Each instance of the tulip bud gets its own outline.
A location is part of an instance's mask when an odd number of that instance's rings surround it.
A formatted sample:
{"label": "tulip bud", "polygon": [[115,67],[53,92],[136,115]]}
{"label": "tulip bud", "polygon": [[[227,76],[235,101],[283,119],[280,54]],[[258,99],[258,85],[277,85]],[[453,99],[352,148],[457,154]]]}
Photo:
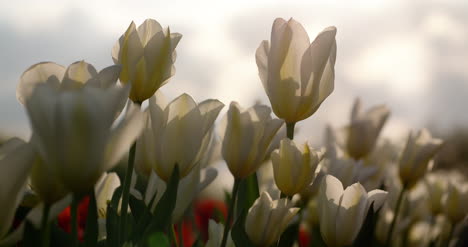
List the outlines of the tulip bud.
{"label": "tulip bud", "polygon": [[143,126],[143,115],[136,106],[130,105],[124,117],[114,126],[114,120],[127,100],[129,87],[123,88],[111,85],[107,87],[100,87],[110,81],[111,76],[114,80],[119,71],[115,70],[111,73],[104,76],[96,71],[92,65],[82,62],[78,62],[71,65],[67,68],[61,81],[54,76],[47,76],[39,72],[33,73],[35,67],[29,70],[23,75],[22,80],[26,82],[34,82],[53,79],[58,85],[54,86],[49,83],[37,83],[31,95],[25,98],[25,104],[35,139],[33,143],[51,176],[58,178],[60,183],[64,185],[66,189],[76,194],[88,193],[92,188],[102,173],[112,168],[126,154],[128,149],[140,133]]}
{"label": "tulip bud", "polygon": [[129,98],[135,102],[142,102],[150,97],[174,75],[175,71],[174,63],[176,59],[175,49],[180,40],[182,35],[178,33],[171,33],[169,28],[163,29],[159,23],[152,19],[148,19],[138,27],[132,22],[126,31],[112,49],[112,56],[115,64],[122,65],[122,70],[120,74],[120,81],[124,84],[131,83],[132,85]]}
{"label": "tulip bud", "polygon": [[4,235],[8,232],[12,224],[16,210],[23,196],[23,192],[26,186],[28,176],[34,160],[34,150],[31,145],[17,138],[12,138],[0,146],[0,208],[1,206],[0,215],[0,240],[3,239]]}
{"label": "tulip bud", "polygon": [[270,115],[271,111],[269,107],[261,105],[256,105],[250,108],[243,110],[236,102],[232,102],[227,113],[227,125],[221,132],[223,138],[222,149],[222,155],[227,164],[228,168],[235,178],[245,178],[255,172],[262,163],[272,140],[276,133],[282,125],[282,121],[278,119],[272,119]]}
{"label": "tulip bud", "polygon": [[175,99],[167,105],[161,100],[162,94],[158,93],[150,99],[149,104],[152,128],[154,133],[155,149],[154,153],[156,162],[153,167],[159,177],[167,182],[169,179],[176,164],[178,165],[181,179],[188,175],[192,168],[198,164],[206,150],[206,146],[210,138],[209,132],[212,128],[213,124],[224,105],[217,100],[207,100],[197,104],[190,95],[184,94]]}
{"label": "tulip bud", "polygon": [[426,129],[422,129],[415,136],[412,131],[409,135],[406,146],[400,159],[399,166],[400,170],[399,171],[400,178],[404,186],[411,188],[424,176],[428,169],[430,161],[438,151],[441,147],[443,142],[440,139],[432,138],[430,134]]}
{"label": "tulip bud", "polygon": [[300,208],[293,207],[294,203],[286,198],[277,200],[273,200],[267,192],[263,192],[259,198],[257,198],[253,205],[249,210],[246,218],[245,227],[246,232],[251,242],[257,246],[270,246],[276,242],[293,218],[298,212]]}
{"label": "tulip bud", "polygon": [[318,204],[320,227],[321,235],[328,247],[338,247],[351,245],[357,236],[361,228],[371,204],[373,203],[373,210],[376,211],[381,207],[386,199],[387,192],[380,190],[373,190],[367,193],[362,184],[356,183],[344,189],[340,181],[333,176],[327,175],[322,181],[318,197]]}
{"label": "tulip bud", "polygon": [[286,22],[284,19],[279,18],[274,21],[271,36],[271,45],[265,39],[260,45],[256,52],[256,60],[260,78],[271,103],[274,112],[279,118],[283,119],[288,123],[294,123],[307,118],[317,111],[322,102],[330,95],[334,88],[334,68],[336,56],[336,43],[335,39],[336,31],[336,27],[329,27],[322,31],[311,44],[307,33],[301,24],[292,19]]}
{"label": "tulip bud", "polygon": [[456,224],[465,218],[468,213],[468,207],[465,205],[468,200],[468,183],[458,183],[453,181],[449,181],[447,193],[443,197],[443,206],[444,204],[443,210],[445,214],[452,223]]}
{"label": "tulip bud", "polygon": [[323,156],[323,150],[319,151],[311,150],[307,143],[300,147],[300,148],[296,146],[295,142],[286,138],[282,140],[281,139],[280,148],[272,152],[271,157],[274,170],[274,176],[276,184],[281,191],[288,196],[292,196],[301,191],[311,183],[315,175],[315,171],[319,162],[320,162]]}
{"label": "tulip bud", "polygon": [[357,160],[364,158],[373,150],[380,132],[386,121],[390,113],[389,109],[384,105],[373,107],[364,113],[361,109],[361,101],[357,99],[354,104],[351,116],[351,121],[347,129],[348,132],[346,145],[348,155]]}

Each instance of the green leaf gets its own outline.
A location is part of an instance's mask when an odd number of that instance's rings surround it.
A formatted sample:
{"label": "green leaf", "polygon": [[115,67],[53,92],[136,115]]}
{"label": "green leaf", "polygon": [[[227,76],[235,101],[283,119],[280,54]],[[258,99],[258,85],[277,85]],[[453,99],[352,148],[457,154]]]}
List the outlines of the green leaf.
{"label": "green leaf", "polygon": [[115,190],[110,203],[107,206],[106,222],[107,240],[107,246],[110,247],[117,247],[119,244],[120,239],[119,238],[119,223],[118,206],[122,192],[122,187],[120,186]]}
{"label": "green leaf", "polygon": [[161,232],[170,227],[172,215],[176,205],[177,194],[179,182],[179,169],[177,164],[173,170],[171,177],[167,185],[166,190],[156,206],[155,213],[154,217],[153,217],[149,226],[146,230],[143,239],[147,236],[153,232]]}
{"label": "green leaf", "polygon": [[28,220],[26,220],[25,225],[23,236],[22,245],[20,246],[29,247],[35,247],[39,244],[37,243],[41,243],[41,234],[40,230],[35,228]]}
{"label": "green leaf", "polygon": [[97,246],[98,236],[98,221],[97,208],[96,197],[95,193],[93,189],[89,196],[90,196],[90,199],[88,207],[88,212],[85,231],[84,240],[85,246],[89,247],[93,247]]}
{"label": "green leaf", "polygon": [[146,246],[151,247],[169,247],[170,245],[169,241],[167,237],[164,233],[160,232],[157,232],[149,236],[147,243],[148,245]]}
{"label": "green leaf", "polygon": [[246,214],[247,210],[242,210],[239,217],[238,217],[233,226],[231,230],[231,237],[234,242],[236,246],[249,247],[255,247],[248,237],[245,230],[245,221],[247,213]]}
{"label": "green leaf", "polygon": [[113,194],[111,201],[111,206],[116,209],[118,208],[119,204],[122,194],[123,187],[122,186],[118,186],[120,187],[116,188]]}
{"label": "green leaf", "polygon": [[129,201],[129,205],[131,210],[132,217],[138,221],[142,216],[143,215],[146,208],[146,206],[143,200],[141,200],[137,199],[134,195],[130,195]]}
{"label": "green leaf", "polygon": [[242,179],[239,186],[239,190],[236,202],[236,214],[235,212],[236,218],[240,217],[239,216],[243,209],[248,210],[259,196],[259,187],[256,173],[253,173],[253,174],[249,176],[245,179]]}
{"label": "green leaf", "polygon": [[[132,241],[137,242],[141,237],[149,223],[150,223],[153,216],[151,212],[151,209],[157,195],[157,191],[151,199],[149,206],[146,206],[144,202],[135,198],[131,197],[130,200],[130,205],[132,209],[132,213],[134,209],[135,210],[142,210],[138,208],[144,207],[143,208],[140,217],[136,218],[135,227],[132,234]],[[132,207],[132,203],[133,204],[135,208]],[[141,204],[137,206],[136,204]]]}
{"label": "green leaf", "polygon": [[289,225],[282,234],[279,241],[278,246],[281,247],[288,247],[293,246],[294,242],[298,239],[299,229],[299,223],[296,223]]}
{"label": "green leaf", "polygon": [[50,240],[51,247],[58,247],[69,246],[73,239],[71,235],[70,234],[66,232],[55,223],[51,224],[51,242]]}

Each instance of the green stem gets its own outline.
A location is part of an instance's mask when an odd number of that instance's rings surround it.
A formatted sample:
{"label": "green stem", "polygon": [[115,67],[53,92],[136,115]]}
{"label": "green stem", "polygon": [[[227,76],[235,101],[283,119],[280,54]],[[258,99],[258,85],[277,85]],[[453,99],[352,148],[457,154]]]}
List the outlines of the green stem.
{"label": "green stem", "polygon": [[41,225],[42,236],[41,238],[43,247],[48,247],[50,244],[50,225],[48,222],[49,215],[50,211],[50,206],[47,202],[44,206],[43,211],[43,213]]}
{"label": "green stem", "polygon": [[79,246],[78,231],[78,207],[80,200],[79,196],[73,195],[71,206],[71,230],[72,242],[71,246],[73,247],[77,247]]}
{"label": "green stem", "polygon": [[133,172],[135,158],[136,146],[136,142],[134,142],[130,149],[129,153],[127,169],[124,182],[122,194],[121,214],[120,229],[120,237],[121,243],[124,243],[126,239],[125,237],[126,233],[127,219],[128,206],[129,202],[130,188]]}
{"label": "green stem", "polygon": [[172,241],[175,247],[177,247],[181,246],[178,240],[176,232],[175,225],[171,225],[170,228],[170,233]]}
{"label": "green stem", "polygon": [[394,216],[391,223],[389,230],[387,234],[385,245],[386,247],[390,246],[391,238],[393,234],[394,230],[397,220],[398,216],[401,206],[402,201],[404,194],[406,191],[406,186],[403,186],[398,198]]}
{"label": "green stem", "polygon": [[237,179],[237,177],[234,181],[234,183],[232,191],[232,197],[230,202],[228,214],[225,224],[223,236],[222,241],[220,247],[225,247],[227,242],[228,235],[231,221],[233,215],[235,204],[236,199],[237,197],[239,185],[241,181],[241,179]]}
{"label": "green stem", "polygon": [[292,123],[286,123],[287,135],[287,137],[291,140],[295,139],[294,138],[294,133],[295,125],[296,123],[294,122]]}

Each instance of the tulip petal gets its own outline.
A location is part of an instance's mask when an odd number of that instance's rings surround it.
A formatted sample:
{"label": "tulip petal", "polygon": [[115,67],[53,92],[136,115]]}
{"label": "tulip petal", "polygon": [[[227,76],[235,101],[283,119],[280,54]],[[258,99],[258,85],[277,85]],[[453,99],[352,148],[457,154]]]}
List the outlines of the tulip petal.
{"label": "tulip petal", "polygon": [[152,19],[146,19],[137,29],[138,34],[140,38],[141,42],[143,46],[146,46],[149,41],[156,33],[161,32],[163,31],[162,27],[156,20]]}
{"label": "tulip petal", "polygon": [[361,184],[356,183],[344,189],[343,195],[338,212],[336,219],[336,233],[339,238],[338,242],[343,243],[338,246],[346,246],[352,244],[360,230],[365,217],[367,213],[367,193]]}
{"label": "tulip petal", "polygon": [[333,52],[335,45],[336,27],[329,27],[322,31],[310,45],[305,52],[302,57],[301,68],[302,91],[302,95],[308,95],[312,93],[315,93],[320,95],[318,90],[313,90],[319,86],[327,63],[331,63],[333,69],[336,56]]}
{"label": "tulip petal", "polygon": [[336,240],[336,217],[338,213],[340,201],[344,191],[341,182],[336,178],[330,175],[326,175],[322,180],[319,192],[318,200],[319,210],[320,231],[322,236],[327,244],[334,243]]}
{"label": "tulip petal", "polygon": [[373,202],[373,208],[372,210],[376,211],[380,208],[382,207],[386,200],[388,195],[388,192],[381,190],[376,189],[369,192],[368,193],[368,208]]}
{"label": "tulip petal", "polygon": [[256,61],[259,72],[259,75],[265,90],[268,92],[268,59],[269,47],[269,43],[267,40],[263,40],[257,49],[256,52]]}
{"label": "tulip petal", "polygon": [[188,94],[182,94],[168,105],[165,110],[165,119],[167,120],[167,124],[161,138],[161,143],[165,143],[161,147],[158,159],[161,159],[161,163],[166,165],[157,167],[158,176],[167,181],[176,163],[180,166],[181,177],[185,177],[191,170],[196,158],[204,136],[202,122],[203,119],[195,101]]}
{"label": "tulip petal", "polygon": [[42,84],[37,86],[30,98],[25,103],[26,108],[33,133],[38,137],[36,142],[34,144],[38,151],[45,160],[47,164],[51,165],[55,163],[51,158],[55,156],[49,154],[52,154],[57,150],[57,146],[55,142],[56,136],[55,132],[56,126],[56,105],[58,98],[58,93],[56,89],[47,84]]}
{"label": "tulip petal", "polygon": [[98,76],[100,83],[99,87],[102,88],[108,88],[113,85],[115,85],[115,84],[118,79],[119,78],[121,69],[122,69],[120,65],[112,65],[114,66],[110,66],[103,69],[99,72]]}
{"label": "tulip petal", "polygon": [[114,63],[122,65],[122,70],[120,74],[120,79],[122,83],[128,83],[131,77],[132,79],[136,72],[134,67],[138,62],[144,53],[144,48],[139,37],[135,24],[132,22],[127,30],[124,35],[122,35],[118,42],[114,47],[112,52],[114,60]]}
{"label": "tulip petal", "polygon": [[206,134],[211,128],[213,125],[219,113],[224,106],[224,104],[217,100],[209,99],[199,103],[198,107],[202,116],[203,120],[202,124],[203,126],[202,132]]}
{"label": "tulip petal", "polygon": [[337,28],[329,27],[319,34],[316,39],[305,52],[302,58],[301,68],[302,88],[301,87],[302,102],[313,102],[306,104],[300,104],[300,106],[308,106],[298,110],[301,115],[300,118],[304,119],[315,113],[325,99],[331,94],[334,89],[334,68],[336,57],[336,44],[335,37]]}
{"label": "tulip petal", "polygon": [[144,113],[141,112],[139,108],[131,104],[126,113],[124,120],[119,123],[119,124],[111,133],[107,148],[106,147],[105,159],[102,170],[105,171],[110,170],[125,155],[130,147],[136,140],[140,134],[144,127],[145,122],[144,119]]}
{"label": "tulip petal", "polygon": [[121,184],[120,180],[118,176],[114,171],[109,173],[105,173],[101,178],[96,184],[95,189],[94,187],[96,198],[96,204],[98,212],[98,218],[106,218],[107,207],[108,203],[112,198],[114,192]]}
{"label": "tulip petal", "polygon": [[[0,151],[3,155],[0,159],[0,200],[2,203],[2,208],[0,211],[0,238],[2,238],[8,231],[13,221],[16,210],[23,196],[22,191],[24,190],[31,167],[33,163],[34,155],[34,151],[31,145],[23,142],[22,143],[17,139],[10,139],[6,144],[6,148],[11,150],[3,150],[3,147],[0,147]],[[10,151],[7,154],[6,151]]]}
{"label": "tulip petal", "polygon": [[24,105],[31,96],[35,87],[39,84],[43,83],[48,84],[56,88],[60,88],[60,83],[64,75],[66,69],[62,66],[55,63],[49,62],[44,62],[33,65],[29,68],[21,75],[19,83],[16,92],[16,96],[20,103]]}
{"label": "tulip petal", "polygon": [[65,73],[62,81],[61,88],[66,90],[79,88],[83,86],[91,79],[97,79],[98,74],[95,68],[90,64],[83,61],[79,61],[70,65],[67,69]]}

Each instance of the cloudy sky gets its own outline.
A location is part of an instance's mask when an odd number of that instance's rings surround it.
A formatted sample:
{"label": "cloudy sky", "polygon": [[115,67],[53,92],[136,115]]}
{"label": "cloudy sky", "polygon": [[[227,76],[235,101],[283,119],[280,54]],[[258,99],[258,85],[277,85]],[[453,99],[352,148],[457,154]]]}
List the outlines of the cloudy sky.
{"label": "cloudy sky", "polygon": [[99,69],[112,64],[110,51],[115,42],[126,29],[132,20],[138,25],[147,18],[154,18],[164,26],[171,26],[171,31],[182,33],[183,37],[177,49],[176,76],[162,90],[173,97],[185,91],[198,100],[209,98],[218,98],[227,105],[234,100],[244,105],[250,105],[257,101],[269,104],[258,77],[254,53],[261,41],[269,38],[272,22],[277,17],[294,18],[304,25],[312,39],[325,27],[333,25],[338,29],[337,39],[338,49],[336,68],[335,90],[315,115],[299,124],[302,134],[316,143],[326,123],[338,126],[346,124],[354,97],[362,97],[365,106],[383,103],[392,108],[392,114],[384,134],[393,137],[405,135],[406,131],[431,125],[446,128],[455,125],[467,126],[468,78],[468,1],[389,1],[377,0],[343,1],[326,0],[318,1],[177,1],[115,1],[23,0],[0,0],[0,127],[6,134],[17,135],[27,138],[30,134],[28,122],[21,105],[16,100],[15,91],[18,80],[23,71],[33,64],[42,61],[52,61],[65,65],[83,59],[93,64]]}

